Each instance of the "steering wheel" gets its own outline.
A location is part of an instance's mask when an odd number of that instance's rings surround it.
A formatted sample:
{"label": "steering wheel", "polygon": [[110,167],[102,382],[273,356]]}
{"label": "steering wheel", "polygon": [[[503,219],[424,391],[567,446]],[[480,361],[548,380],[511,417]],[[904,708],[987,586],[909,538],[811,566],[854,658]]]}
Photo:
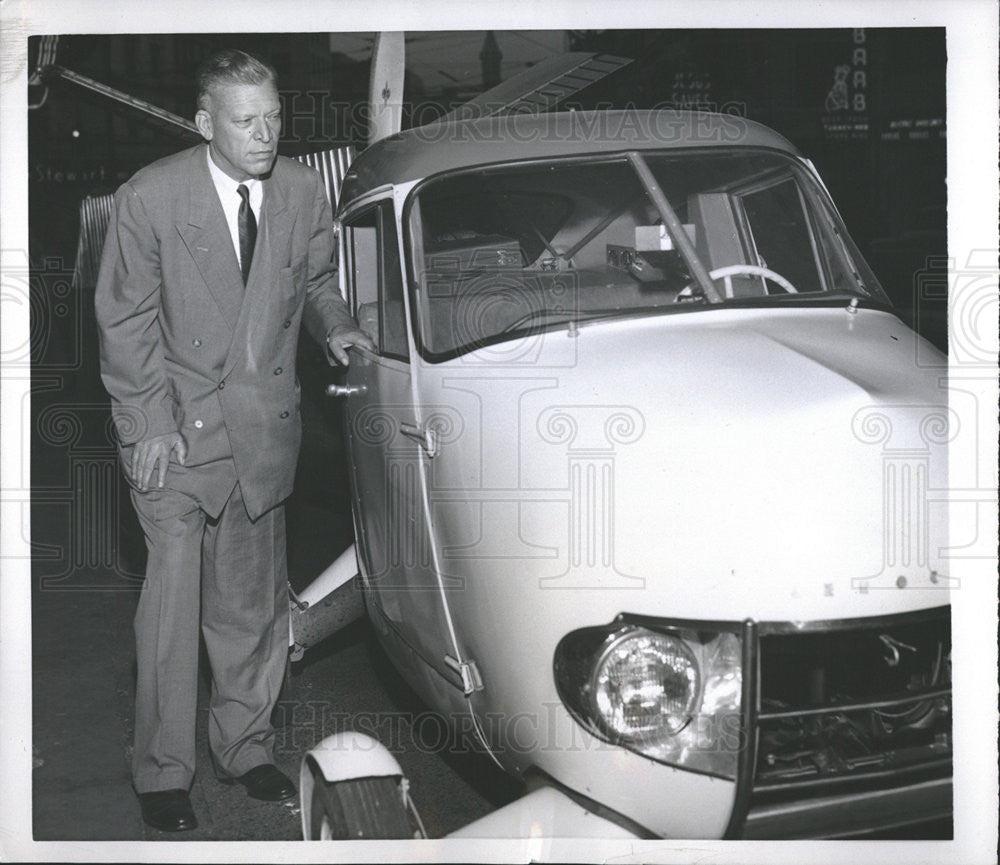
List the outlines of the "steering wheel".
{"label": "steering wheel", "polygon": [[[720,279],[725,279],[725,298],[732,298],[732,283],[731,278],[736,275],[755,276],[766,279],[774,283],[787,292],[795,294],[799,291],[782,275],[766,267],[746,264],[735,264],[717,268],[709,272],[708,276],[714,281]],[[690,283],[677,295],[677,301],[683,297],[691,297],[694,283]]]}

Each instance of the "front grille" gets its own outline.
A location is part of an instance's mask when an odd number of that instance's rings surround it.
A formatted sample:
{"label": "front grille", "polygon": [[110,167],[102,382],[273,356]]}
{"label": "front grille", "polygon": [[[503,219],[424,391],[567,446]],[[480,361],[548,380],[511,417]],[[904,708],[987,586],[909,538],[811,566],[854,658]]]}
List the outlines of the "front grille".
{"label": "front grille", "polygon": [[951,775],[952,742],[951,723],[950,608],[942,607],[927,611],[861,622],[826,623],[801,630],[789,625],[761,624],[759,642],[759,684],[756,725],[757,736],[750,809],[780,810],[781,804],[846,796],[934,784]]}

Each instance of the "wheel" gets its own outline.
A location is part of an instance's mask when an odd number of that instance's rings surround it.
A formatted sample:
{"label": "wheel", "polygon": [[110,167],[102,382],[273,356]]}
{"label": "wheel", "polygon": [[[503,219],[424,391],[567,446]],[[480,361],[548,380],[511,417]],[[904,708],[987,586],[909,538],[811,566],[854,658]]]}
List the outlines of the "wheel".
{"label": "wheel", "polygon": [[317,776],[313,790],[311,806],[310,840],[389,839],[413,839],[414,833],[400,790],[399,779],[395,777],[372,777],[329,783]]}
{"label": "wheel", "polygon": [[768,268],[754,265],[737,264],[717,268],[708,273],[709,277],[714,281],[721,278],[726,280],[727,286],[731,277],[736,275],[757,276],[772,281],[788,293],[798,293],[797,289],[782,275]]}
{"label": "wheel", "polygon": [[[755,276],[771,281],[790,294],[797,294],[798,290],[782,275],[768,268],[755,265],[736,264],[716,268],[708,273],[709,278],[714,282],[722,278],[725,282],[727,299],[732,296],[732,287],[731,278],[736,275]],[[692,298],[695,286],[692,282],[680,292],[675,301]]]}

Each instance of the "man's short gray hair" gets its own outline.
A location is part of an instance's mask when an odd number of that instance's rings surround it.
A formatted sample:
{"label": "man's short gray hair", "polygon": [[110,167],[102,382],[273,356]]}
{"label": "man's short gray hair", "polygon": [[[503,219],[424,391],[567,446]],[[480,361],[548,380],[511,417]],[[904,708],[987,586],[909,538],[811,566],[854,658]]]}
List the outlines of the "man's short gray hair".
{"label": "man's short gray hair", "polygon": [[266,61],[238,49],[223,49],[212,54],[201,63],[197,72],[197,106],[199,110],[208,110],[209,91],[213,86],[229,84],[256,85],[270,81],[276,84],[277,74],[274,68]]}

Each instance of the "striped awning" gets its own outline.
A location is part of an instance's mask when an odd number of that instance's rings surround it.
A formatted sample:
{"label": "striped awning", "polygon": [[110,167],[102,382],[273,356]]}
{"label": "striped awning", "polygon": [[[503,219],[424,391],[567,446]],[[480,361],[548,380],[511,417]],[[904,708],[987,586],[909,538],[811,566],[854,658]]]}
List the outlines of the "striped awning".
{"label": "striped awning", "polygon": [[356,148],[351,145],[318,152],[301,155],[295,158],[320,172],[327,190],[328,197],[335,209],[339,198],[342,181],[348,169],[356,154]]}
{"label": "striped awning", "polygon": [[73,288],[91,290],[96,286],[102,251],[114,201],[111,193],[98,196],[87,196],[80,205],[80,226],[74,271]]}

